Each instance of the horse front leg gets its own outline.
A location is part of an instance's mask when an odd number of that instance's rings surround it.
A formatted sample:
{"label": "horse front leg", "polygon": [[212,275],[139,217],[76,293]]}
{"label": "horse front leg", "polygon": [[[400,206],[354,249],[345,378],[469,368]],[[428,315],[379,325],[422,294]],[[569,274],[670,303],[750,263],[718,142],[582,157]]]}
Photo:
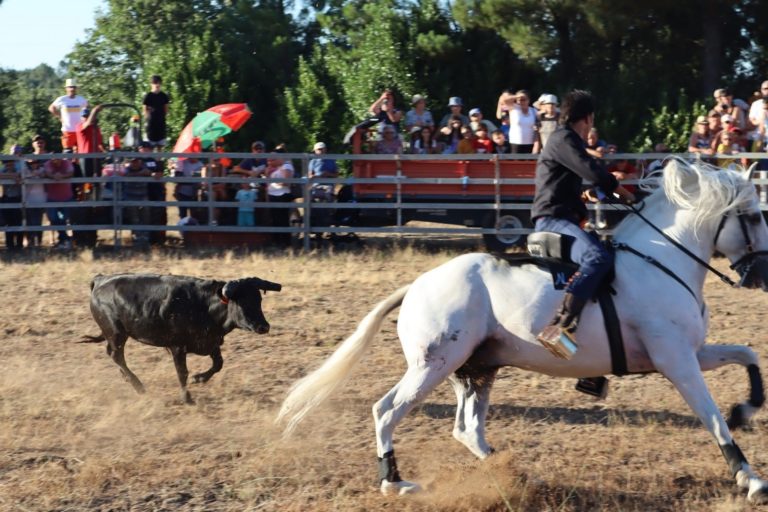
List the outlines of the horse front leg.
{"label": "horse front leg", "polygon": [[668,353],[659,360],[654,359],[657,370],[670,380],[689,406],[716,440],[729,466],[738,486],[746,490],[748,499],[754,503],[768,503],[768,483],[759,478],[752,470],[744,455],[734,440],[724,419],[717,406],[712,398],[702,374],[696,354],[676,354],[671,358]]}
{"label": "horse front leg", "polygon": [[750,395],[747,401],[733,406],[727,421],[728,427],[732,430],[748,425],[752,416],[761,408],[765,401],[765,396],[758,358],[754,351],[748,347],[740,345],[705,345],[696,353],[702,371],[712,370],[730,364],[740,364],[747,369],[750,385]]}

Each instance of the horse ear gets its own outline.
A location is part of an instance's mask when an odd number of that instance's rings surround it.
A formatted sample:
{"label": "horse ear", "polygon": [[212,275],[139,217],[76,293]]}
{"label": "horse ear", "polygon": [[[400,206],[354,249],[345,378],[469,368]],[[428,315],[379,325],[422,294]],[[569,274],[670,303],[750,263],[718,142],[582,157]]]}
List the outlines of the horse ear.
{"label": "horse ear", "polygon": [[755,170],[758,164],[758,162],[753,162],[749,167],[742,172],[742,177],[747,181],[751,181],[752,178]]}

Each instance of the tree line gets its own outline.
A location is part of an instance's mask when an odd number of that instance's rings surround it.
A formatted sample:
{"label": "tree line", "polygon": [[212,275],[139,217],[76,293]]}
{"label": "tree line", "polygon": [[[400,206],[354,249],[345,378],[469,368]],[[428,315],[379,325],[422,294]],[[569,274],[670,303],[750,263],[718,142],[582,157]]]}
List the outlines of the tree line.
{"label": "tree line", "polygon": [[[21,71],[0,70],[0,142],[4,150],[15,141],[26,145],[35,132],[57,140],[58,124],[46,110],[52,99],[63,93],[63,78],[76,77],[91,104],[121,102],[139,106],[151,76],[159,73],[172,100],[168,121],[171,141],[196,113],[218,103],[248,102],[255,115],[238,133],[227,136],[227,149],[245,151],[250,141],[285,142],[290,151],[307,151],[315,140],[325,140],[331,151],[345,152],[341,141],[346,131],[365,117],[368,105],[386,88],[394,89],[400,108],[407,110],[412,94],[426,94],[429,108],[441,117],[450,96],[461,96],[467,106],[478,106],[491,118],[500,92],[506,88],[530,90],[535,98],[543,92],[561,95],[573,87],[591,90],[599,100],[597,124],[603,136],[624,150],[639,151],[664,141],[674,150],[684,150],[694,118],[711,106],[713,89],[726,86],[746,100],[758,87],[768,63],[768,27],[759,20],[768,19],[768,3],[757,0],[693,0],[636,2],[555,0],[314,0],[298,7],[284,0],[107,0],[96,16],[95,26],[56,69],[43,65]],[[131,112],[114,111],[103,114],[102,131],[125,133]]]}

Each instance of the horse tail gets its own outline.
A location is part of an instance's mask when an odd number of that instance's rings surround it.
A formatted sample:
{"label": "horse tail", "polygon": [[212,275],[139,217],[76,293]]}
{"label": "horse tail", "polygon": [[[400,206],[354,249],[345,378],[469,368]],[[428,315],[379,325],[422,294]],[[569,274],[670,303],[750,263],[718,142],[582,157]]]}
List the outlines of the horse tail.
{"label": "horse tail", "polygon": [[358,325],[356,329],[318,369],[296,382],[292,387],[282,405],[276,420],[277,424],[288,417],[284,435],[289,435],[310,411],[322,403],[343,384],[367,351],[385,316],[401,305],[404,297],[411,285],[399,289],[375,306]]}

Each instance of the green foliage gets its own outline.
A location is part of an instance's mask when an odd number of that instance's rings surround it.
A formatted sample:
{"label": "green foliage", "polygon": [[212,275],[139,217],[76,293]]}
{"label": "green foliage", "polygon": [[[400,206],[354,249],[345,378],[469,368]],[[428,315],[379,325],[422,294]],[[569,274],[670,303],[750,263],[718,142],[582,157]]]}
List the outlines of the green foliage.
{"label": "green foliage", "polygon": [[331,97],[321,82],[318,75],[302,56],[299,61],[298,74],[298,82],[295,87],[286,88],[284,93],[285,105],[285,114],[291,135],[291,141],[295,146],[294,151],[307,151],[314,142],[329,140],[334,135],[327,122],[331,112]]}
{"label": "green foliage", "polygon": [[20,144],[31,151],[31,138],[38,133],[46,137],[52,149],[59,149],[60,122],[48,112],[48,107],[52,101],[63,93],[61,81],[54,70],[48,66],[42,65],[33,69],[24,71],[0,73],[0,95],[6,99],[0,112],[0,147],[3,151],[13,144]]}
{"label": "green foliage", "polygon": [[706,115],[707,109],[705,105],[697,101],[688,107],[684,104],[687,103],[685,96],[681,93],[682,98],[680,108],[673,110],[665,105],[659,109],[649,111],[649,117],[640,130],[636,137],[630,142],[629,151],[636,152],[651,152],[656,144],[663,143],[673,152],[687,152],[689,140],[694,127],[697,116]]}

